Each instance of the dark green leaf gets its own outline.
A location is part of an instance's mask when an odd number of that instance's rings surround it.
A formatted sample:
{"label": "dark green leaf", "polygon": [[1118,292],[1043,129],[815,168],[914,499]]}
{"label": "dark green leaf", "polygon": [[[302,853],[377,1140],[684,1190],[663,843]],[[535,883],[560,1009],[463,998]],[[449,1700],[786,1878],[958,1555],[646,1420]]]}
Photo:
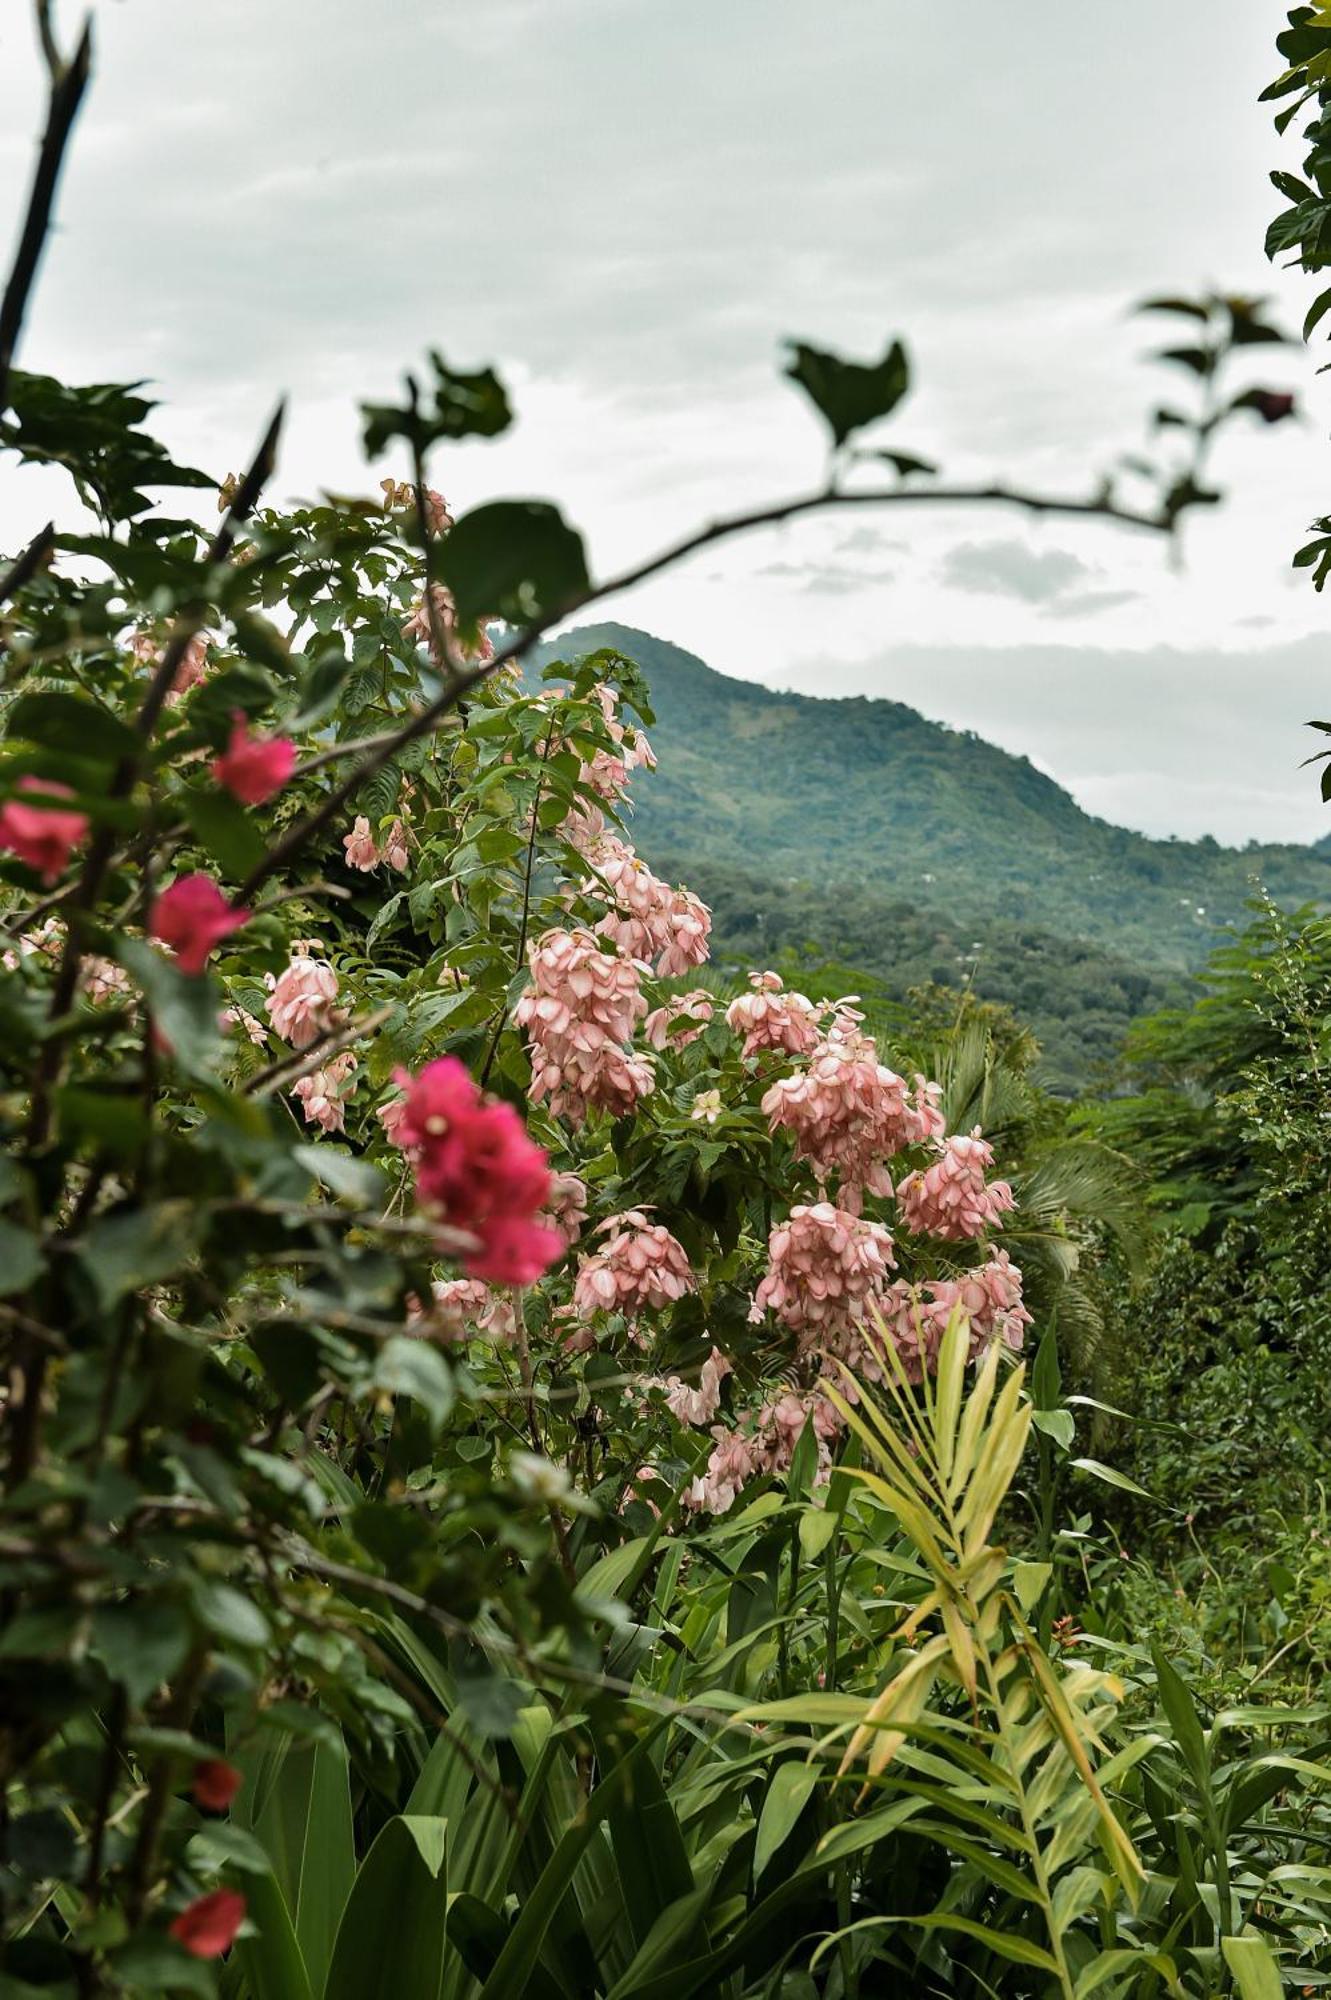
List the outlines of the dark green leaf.
{"label": "dark green leaf", "polygon": [[468,625],[485,618],[499,618],[518,626],[571,609],[590,587],[582,540],[550,503],[534,501],[494,501],[464,515],[444,541],[438,556],[438,573],[454,594],[459,619]]}
{"label": "dark green leaf", "polygon": [[798,342],[789,343],[792,358],[784,373],[805,392],[829,424],[837,447],[857,430],[891,413],[905,394],[909,385],[909,364],[901,341],[893,341],[880,362],[873,364],[850,363],[833,354]]}

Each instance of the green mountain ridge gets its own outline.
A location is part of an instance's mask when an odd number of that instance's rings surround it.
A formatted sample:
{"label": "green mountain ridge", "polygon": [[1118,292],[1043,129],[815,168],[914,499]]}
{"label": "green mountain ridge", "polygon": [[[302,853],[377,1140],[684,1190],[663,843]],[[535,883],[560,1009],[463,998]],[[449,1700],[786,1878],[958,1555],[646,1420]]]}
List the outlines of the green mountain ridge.
{"label": "green mountain ridge", "polygon": [[683,878],[715,907],[718,946],[740,952],[805,945],[876,975],[892,994],[926,981],[962,986],[1012,1005],[1038,1030],[1068,1088],[1109,1057],[1133,1014],[1178,999],[1222,927],[1243,921],[1246,903],[1261,889],[1283,904],[1331,901],[1331,839],[1314,847],[1152,839],[1087,814],[1064,788],[1025,758],[926,718],[902,702],[876,698],[819,698],[727,678],[670,641],[609,621],[577,628],[545,647],[536,665],[612,646],[638,663],[650,684],[656,719],[650,733],[661,768],[634,785],[633,839],[649,861]]}

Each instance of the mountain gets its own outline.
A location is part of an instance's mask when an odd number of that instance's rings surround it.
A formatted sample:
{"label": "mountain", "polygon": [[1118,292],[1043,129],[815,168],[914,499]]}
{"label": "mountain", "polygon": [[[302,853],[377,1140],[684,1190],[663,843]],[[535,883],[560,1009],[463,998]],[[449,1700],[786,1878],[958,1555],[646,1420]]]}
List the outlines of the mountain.
{"label": "mountain", "polygon": [[889,699],[811,697],[730,679],[671,643],[614,622],[580,627],[547,646],[537,665],[611,646],[636,661],[650,684],[656,720],[650,732],[661,768],[635,785],[634,842],[654,866],[678,874],[715,906],[720,946],[751,952],[761,936],[771,949],[802,943],[878,975],[893,992],[929,980],[957,986],[973,975],[977,992],[1016,1005],[1044,1039],[1066,1084],[1108,1054],[1130,1015],[1179,996],[1181,979],[1200,967],[1219,927],[1243,920],[1245,903],[1261,888],[1282,904],[1331,901],[1331,843],[1226,848],[1214,841],[1155,840],[1086,814],[1063,788],[1028,761]]}

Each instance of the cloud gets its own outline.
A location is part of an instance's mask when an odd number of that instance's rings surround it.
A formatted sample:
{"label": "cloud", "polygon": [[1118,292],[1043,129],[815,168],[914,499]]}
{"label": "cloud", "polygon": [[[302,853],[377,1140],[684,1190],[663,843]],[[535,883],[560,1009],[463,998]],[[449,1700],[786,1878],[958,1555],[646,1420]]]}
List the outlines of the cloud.
{"label": "cloud", "polygon": [[946,586],[975,593],[1010,598],[1034,605],[1048,605],[1095,578],[1098,572],[1071,552],[1057,549],[1036,550],[1015,539],[982,543],[962,543],[948,551],[942,563],[941,576]]}
{"label": "cloud", "polygon": [[1048,602],[1041,607],[1043,616],[1058,619],[1090,617],[1119,606],[1139,600],[1143,593],[1134,589],[1090,590]]}

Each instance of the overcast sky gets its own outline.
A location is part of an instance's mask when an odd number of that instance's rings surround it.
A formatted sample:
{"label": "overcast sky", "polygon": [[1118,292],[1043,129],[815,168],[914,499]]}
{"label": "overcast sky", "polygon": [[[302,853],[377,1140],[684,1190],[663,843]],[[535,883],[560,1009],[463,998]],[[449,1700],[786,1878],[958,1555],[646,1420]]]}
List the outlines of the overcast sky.
{"label": "overcast sky", "polygon": [[[602,574],[710,514],[807,487],[823,470],[822,429],[778,371],[783,335],[874,359],[893,333],[907,339],[918,387],[883,439],[937,459],[957,478],[998,474],[1069,491],[1144,438],[1145,413],[1189,381],[1140,364],[1155,330],[1125,308],[1157,290],[1270,290],[1295,326],[1312,293],[1299,274],[1271,273],[1261,253],[1273,165],[1298,165],[1253,99],[1272,73],[1283,8],[1266,0],[1120,0],[1110,9],[1028,0],[961,12],[914,0],[275,0],[101,0],[98,59],[22,361],[79,380],[151,375],[169,406],[160,427],[175,448],[220,475],[243,461],[279,389],[293,398],[279,488],[288,495],[359,486],[355,402],[387,392],[432,343],[460,366],[494,360],[509,379],[520,421],[504,440],[440,453],[432,474],[456,508],[502,493],[553,496],[583,531]],[[724,672],[810,692],[887,694],[1033,756],[1094,812],[1152,832],[1314,839],[1331,826],[1299,761],[1314,745],[1300,725],[1331,707],[1326,608],[1288,563],[1309,518],[1331,508],[1331,389],[1302,350],[1262,349],[1252,379],[1300,389],[1308,421],[1265,432],[1239,425],[1213,466],[1234,497],[1188,532],[1182,571],[1153,540],[1098,524],[897,509],[787,526],[702,558],[606,610],[689,647]],[[25,5],[0,7],[0,214],[16,228],[41,112],[41,78]],[[43,516],[45,477],[9,474],[0,495],[0,541],[13,544]]]}

